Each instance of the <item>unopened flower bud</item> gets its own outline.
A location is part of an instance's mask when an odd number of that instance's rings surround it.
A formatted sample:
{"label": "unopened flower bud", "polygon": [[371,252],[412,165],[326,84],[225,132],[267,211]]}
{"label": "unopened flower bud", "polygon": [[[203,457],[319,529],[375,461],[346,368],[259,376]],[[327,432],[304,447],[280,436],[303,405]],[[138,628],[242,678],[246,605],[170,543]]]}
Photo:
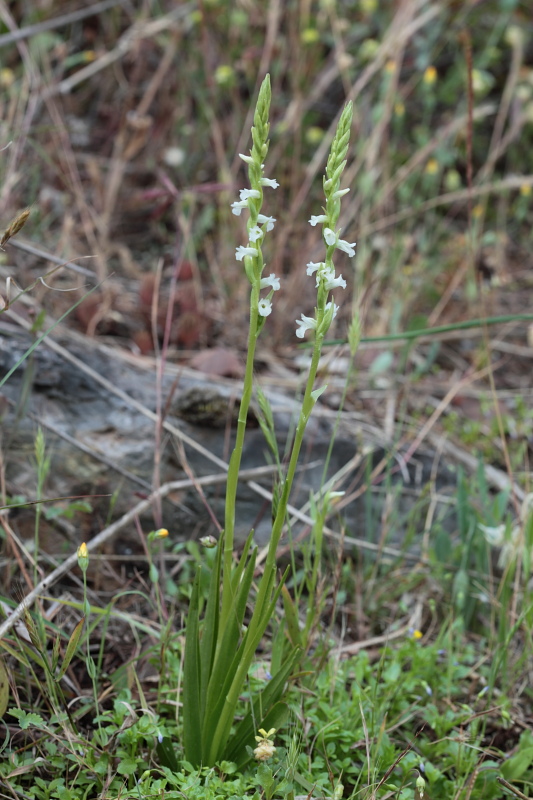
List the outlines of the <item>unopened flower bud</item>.
{"label": "unopened flower bud", "polygon": [[86,572],[88,567],[89,561],[89,555],[87,546],[85,542],[83,542],[78,549],[77,554],[78,565],[84,574]]}

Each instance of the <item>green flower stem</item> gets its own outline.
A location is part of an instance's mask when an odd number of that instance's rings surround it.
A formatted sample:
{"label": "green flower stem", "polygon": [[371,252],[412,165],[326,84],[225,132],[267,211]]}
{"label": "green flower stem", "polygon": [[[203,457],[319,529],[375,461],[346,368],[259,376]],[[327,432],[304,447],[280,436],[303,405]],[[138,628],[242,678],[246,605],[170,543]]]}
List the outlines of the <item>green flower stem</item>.
{"label": "green flower stem", "polygon": [[[275,517],[268,549],[263,578],[260,583],[256,603],[252,617],[251,626],[264,615],[264,611],[271,598],[276,569],[276,552],[285,522],[289,499],[296,471],[306,426],[317,399],[314,395],[314,385],[318,369],[324,338],[334,316],[334,303],[330,301],[328,287],[321,279],[318,285],[315,335],[313,353],[290,459]],[[324,179],[324,187],[326,198],[326,226],[335,229],[341,209],[340,179],[346,163],[345,159],[348,147],[352,115],[352,104],[348,103],[342,112],[327,163]],[[327,268],[334,270],[333,257],[338,243],[328,243],[326,236],[326,251],[325,263]]]}
{"label": "green flower stem", "polygon": [[237,489],[249,408],[251,403],[253,388],[253,376],[255,352],[257,340],[259,285],[259,279],[252,285],[250,299],[250,322],[246,363],[243,390],[239,411],[235,445],[229,462],[226,492],[224,536],[223,585],[222,594],[221,629],[223,629],[231,611],[233,600],[233,594],[230,577],[232,571]]}
{"label": "green flower stem", "polygon": [[321,355],[324,334],[316,333],[310,368],[295,434],[294,442],[274,522],[265,564],[264,579],[260,584],[251,624],[252,625],[256,616],[259,618],[263,612],[264,605],[269,602],[276,569],[276,552],[285,522],[288,503],[297,467],[305,430],[315,403],[312,394]]}
{"label": "green flower stem", "polygon": [[[235,445],[229,462],[226,492],[221,616],[220,620],[221,630],[224,630],[232,610],[233,596],[231,581],[233,558],[237,490],[248,414],[253,392],[253,376],[256,342],[264,323],[264,318],[259,318],[258,304],[260,296],[261,280],[264,264],[260,240],[253,243],[258,255],[244,257],[245,272],[251,284],[250,301],[250,321],[246,364],[243,391],[239,411]],[[248,233],[257,226],[258,216],[263,204],[262,166],[268,151],[269,112],[271,96],[270,78],[267,74],[261,86],[254,115],[254,125],[252,129],[252,148],[248,166],[248,173],[251,189],[260,196],[251,198],[248,204],[249,216],[247,224]]]}
{"label": "green flower stem", "polygon": [[93,696],[95,707],[95,715],[97,720],[98,728],[101,732],[101,724],[99,712],[97,679],[96,674],[96,665],[90,653],[90,630],[89,626],[90,604],[87,595],[87,565],[82,569],[83,577],[83,608],[86,621],[85,625],[86,633],[86,650],[87,648],[86,663],[87,671],[91,680],[93,691]]}

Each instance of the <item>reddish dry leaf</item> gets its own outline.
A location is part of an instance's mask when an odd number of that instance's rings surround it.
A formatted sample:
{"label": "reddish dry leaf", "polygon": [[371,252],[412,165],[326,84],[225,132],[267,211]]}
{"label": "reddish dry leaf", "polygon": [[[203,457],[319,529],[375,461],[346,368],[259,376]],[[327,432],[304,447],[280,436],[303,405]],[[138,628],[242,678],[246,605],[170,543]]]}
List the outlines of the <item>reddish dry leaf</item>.
{"label": "reddish dry leaf", "polygon": [[207,374],[225,377],[239,378],[243,376],[244,370],[242,360],[235,351],[224,348],[212,348],[214,349],[204,350],[193,357],[189,363],[192,368]]}

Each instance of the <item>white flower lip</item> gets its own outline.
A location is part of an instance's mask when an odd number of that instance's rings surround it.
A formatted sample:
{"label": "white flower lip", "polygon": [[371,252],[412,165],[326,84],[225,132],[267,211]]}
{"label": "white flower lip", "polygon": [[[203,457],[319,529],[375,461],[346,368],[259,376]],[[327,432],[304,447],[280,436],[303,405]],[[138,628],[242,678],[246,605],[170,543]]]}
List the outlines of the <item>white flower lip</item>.
{"label": "white flower lip", "polygon": [[325,262],[309,262],[307,265],[307,275],[312,276],[316,271],[316,288],[318,288],[322,280],[324,280],[326,290],[330,290],[339,287],[346,288],[346,282],[342,277],[342,275],[336,278],[334,267],[327,268]]}
{"label": "white flower lip", "polygon": [[262,229],[257,226],[255,226],[250,229],[248,233],[249,241],[254,243],[257,241],[262,239],[264,235]]}
{"label": "white flower lip", "polygon": [[355,249],[356,243],[349,243],[348,241],[338,238],[336,233],[331,228],[325,228],[323,233],[325,242],[329,246],[335,245],[337,249],[344,251],[352,258],[355,254]]}
{"label": "white flower lip", "polygon": [[252,198],[255,199],[259,199],[261,195],[259,191],[251,189],[243,189],[239,191],[240,201],[236,201],[231,204],[232,213],[237,216],[240,216],[242,210],[248,208],[248,199]]}
{"label": "white flower lip", "polygon": [[345,240],[339,239],[336,244],[337,248],[347,253],[352,258],[355,254],[355,250],[356,242],[350,243]]}
{"label": "white flower lip", "polygon": [[274,179],[270,179],[263,177],[260,180],[261,185],[269,187],[275,189],[279,187],[279,183]]}
{"label": "white flower lip", "polygon": [[325,215],[312,215],[310,219],[309,220],[309,224],[313,227],[314,227],[318,224],[323,223],[327,221],[327,216]]}
{"label": "white flower lip", "polygon": [[305,334],[307,330],[312,330],[316,329],[317,321],[316,319],[302,314],[300,320],[296,320],[297,327],[296,332],[296,336],[303,339]]}
{"label": "white flower lip", "polygon": [[269,277],[261,278],[260,284],[260,288],[265,288],[268,286],[274,291],[278,291],[280,288],[280,280],[273,272]]}
{"label": "white flower lip", "polygon": [[263,298],[258,301],[258,312],[260,316],[265,317],[271,314],[272,309],[272,305],[271,301],[267,298]]}
{"label": "white flower lip", "polygon": [[330,309],[333,304],[333,314],[332,318],[333,320],[336,316],[338,312],[339,308],[339,306],[331,302],[328,302],[325,306],[326,311]]}
{"label": "white flower lip", "polygon": [[266,228],[267,232],[271,231],[274,227],[274,223],[276,222],[276,219],[270,216],[267,216],[263,214],[258,214],[257,220],[259,224],[266,224]]}
{"label": "white flower lip", "polygon": [[231,204],[232,213],[237,216],[240,216],[242,210],[248,207],[248,205],[247,201],[236,201]]}
{"label": "white flower lip", "polygon": [[256,257],[258,256],[258,250],[254,248],[248,247],[240,246],[236,248],[236,259],[241,262],[245,256],[249,256]]}
{"label": "white flower lip", "polygon": [[[346,288],[346,282],[340,274],[337,278],[333,268],[330,270],[324,271],[323,274],[325,278],[325,287],[328,291],[338,287]],[[317,284],[319,279],[319,276],[317,276]]]}
{"label": "white flower lip", "polygon": [[327,245],[330,246],[336,244],[337,238],[337,237],[334,231],[329,228],[325,228],[323,234]]}
{"label": "white flower lip", "polygon": [[310,262],[306,265],[307,269],[306,272],[308,276],[310,276],[314,274],[314,272],[323,268],[324,268],[325,264],[324,262]]}
{"label": "white flower lip", "polygon": [[245,201],[250,198],[259,199],[261,196],[259,190],[249,189],[242,189],[239,194],[241,201]]}

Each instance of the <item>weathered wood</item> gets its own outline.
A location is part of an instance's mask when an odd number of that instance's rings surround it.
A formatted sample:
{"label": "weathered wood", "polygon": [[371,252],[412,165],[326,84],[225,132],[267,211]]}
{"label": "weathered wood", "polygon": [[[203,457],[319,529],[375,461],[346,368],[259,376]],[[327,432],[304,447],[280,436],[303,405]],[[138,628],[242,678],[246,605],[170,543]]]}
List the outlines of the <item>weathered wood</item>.
{"label": "weathered wood", "polygon": [[[3,448],[10,494],[23,494],[31,500],[35,493],[34,440],[38,424],[44,427],[52,464],[45,489],[47,497],[119,493],[113,505],[114,518],[125,513],[153,488],[155,447],[158,451],[159,483],[219,473],[220,481],[199,491],[194,487],[174,493],[162,503],[162,523],[177,540],[217,533],[216,519],[222,525],[224,508],[224,466],[230,455],[239,390],[239,383],[211,378],[184,368],[169,367],[162,376],[160,405],[166,414],[157,445],[158,393],[155,369],[142,360],[71,333],[60,339],[48,337],[12,375],[1,390],[9,406],[3,421]],[[389,529],[395,547],[402,541],[406,516],[419,499],[420,491],[430,481],[433,454],[419,454],[407,465],[389,458],[382,443],[346,414],[329,458],[327,477],[346,471],[339,485],[353,495],[333,525],[338,529],[342,523],[348,536],[363,541],[375,538],[376,529]],[[300,508],[321,487],[333,424],[318,408],[310,423],[302,454],[302,466],[291,502]],[[257,482],[243,481],[239,491],[236,534],[241,541],[253,526],[259,544],[267,542],[270,531],[270,505],[267,492],[273,487],[271,476]],[[0,331],[0,377],[6,374],[23,356],[32,340],[27,334],[5,326]],[[272,462],[261,430],[252,418],[241,463],[244,470],[260,467]],[[294,401],[273,390],[266,392],[273,407],[282,452],[298,406]],[[91,517],[87,538],[104,527],[110,503],[109,497],[94,500],[96,511]],[[455,483],[454,471],[440,465],[433,488],[439,491],[451,490]],[[133,524],[121,534],[117,546],[125,551],[138,549],[138,535]],[[383,471],[375,476],[370,495],[363,490],[373,468],[382,461]],[[388,512],[383,503],[385,474],[388,478],[388,497],[395,499]],[[149,512],[142,521],[146,531],[156,524]],[[428,501],[422,504],[418,524],[422,531]],[[446,503],[437,502],[437,516],[448,511]],[[362,454],[363,449],[371,454],[369,464]],[[296,536],[303,523],[296,523],[293,532]],[[72,531],[77,545],[79,531]]]}

